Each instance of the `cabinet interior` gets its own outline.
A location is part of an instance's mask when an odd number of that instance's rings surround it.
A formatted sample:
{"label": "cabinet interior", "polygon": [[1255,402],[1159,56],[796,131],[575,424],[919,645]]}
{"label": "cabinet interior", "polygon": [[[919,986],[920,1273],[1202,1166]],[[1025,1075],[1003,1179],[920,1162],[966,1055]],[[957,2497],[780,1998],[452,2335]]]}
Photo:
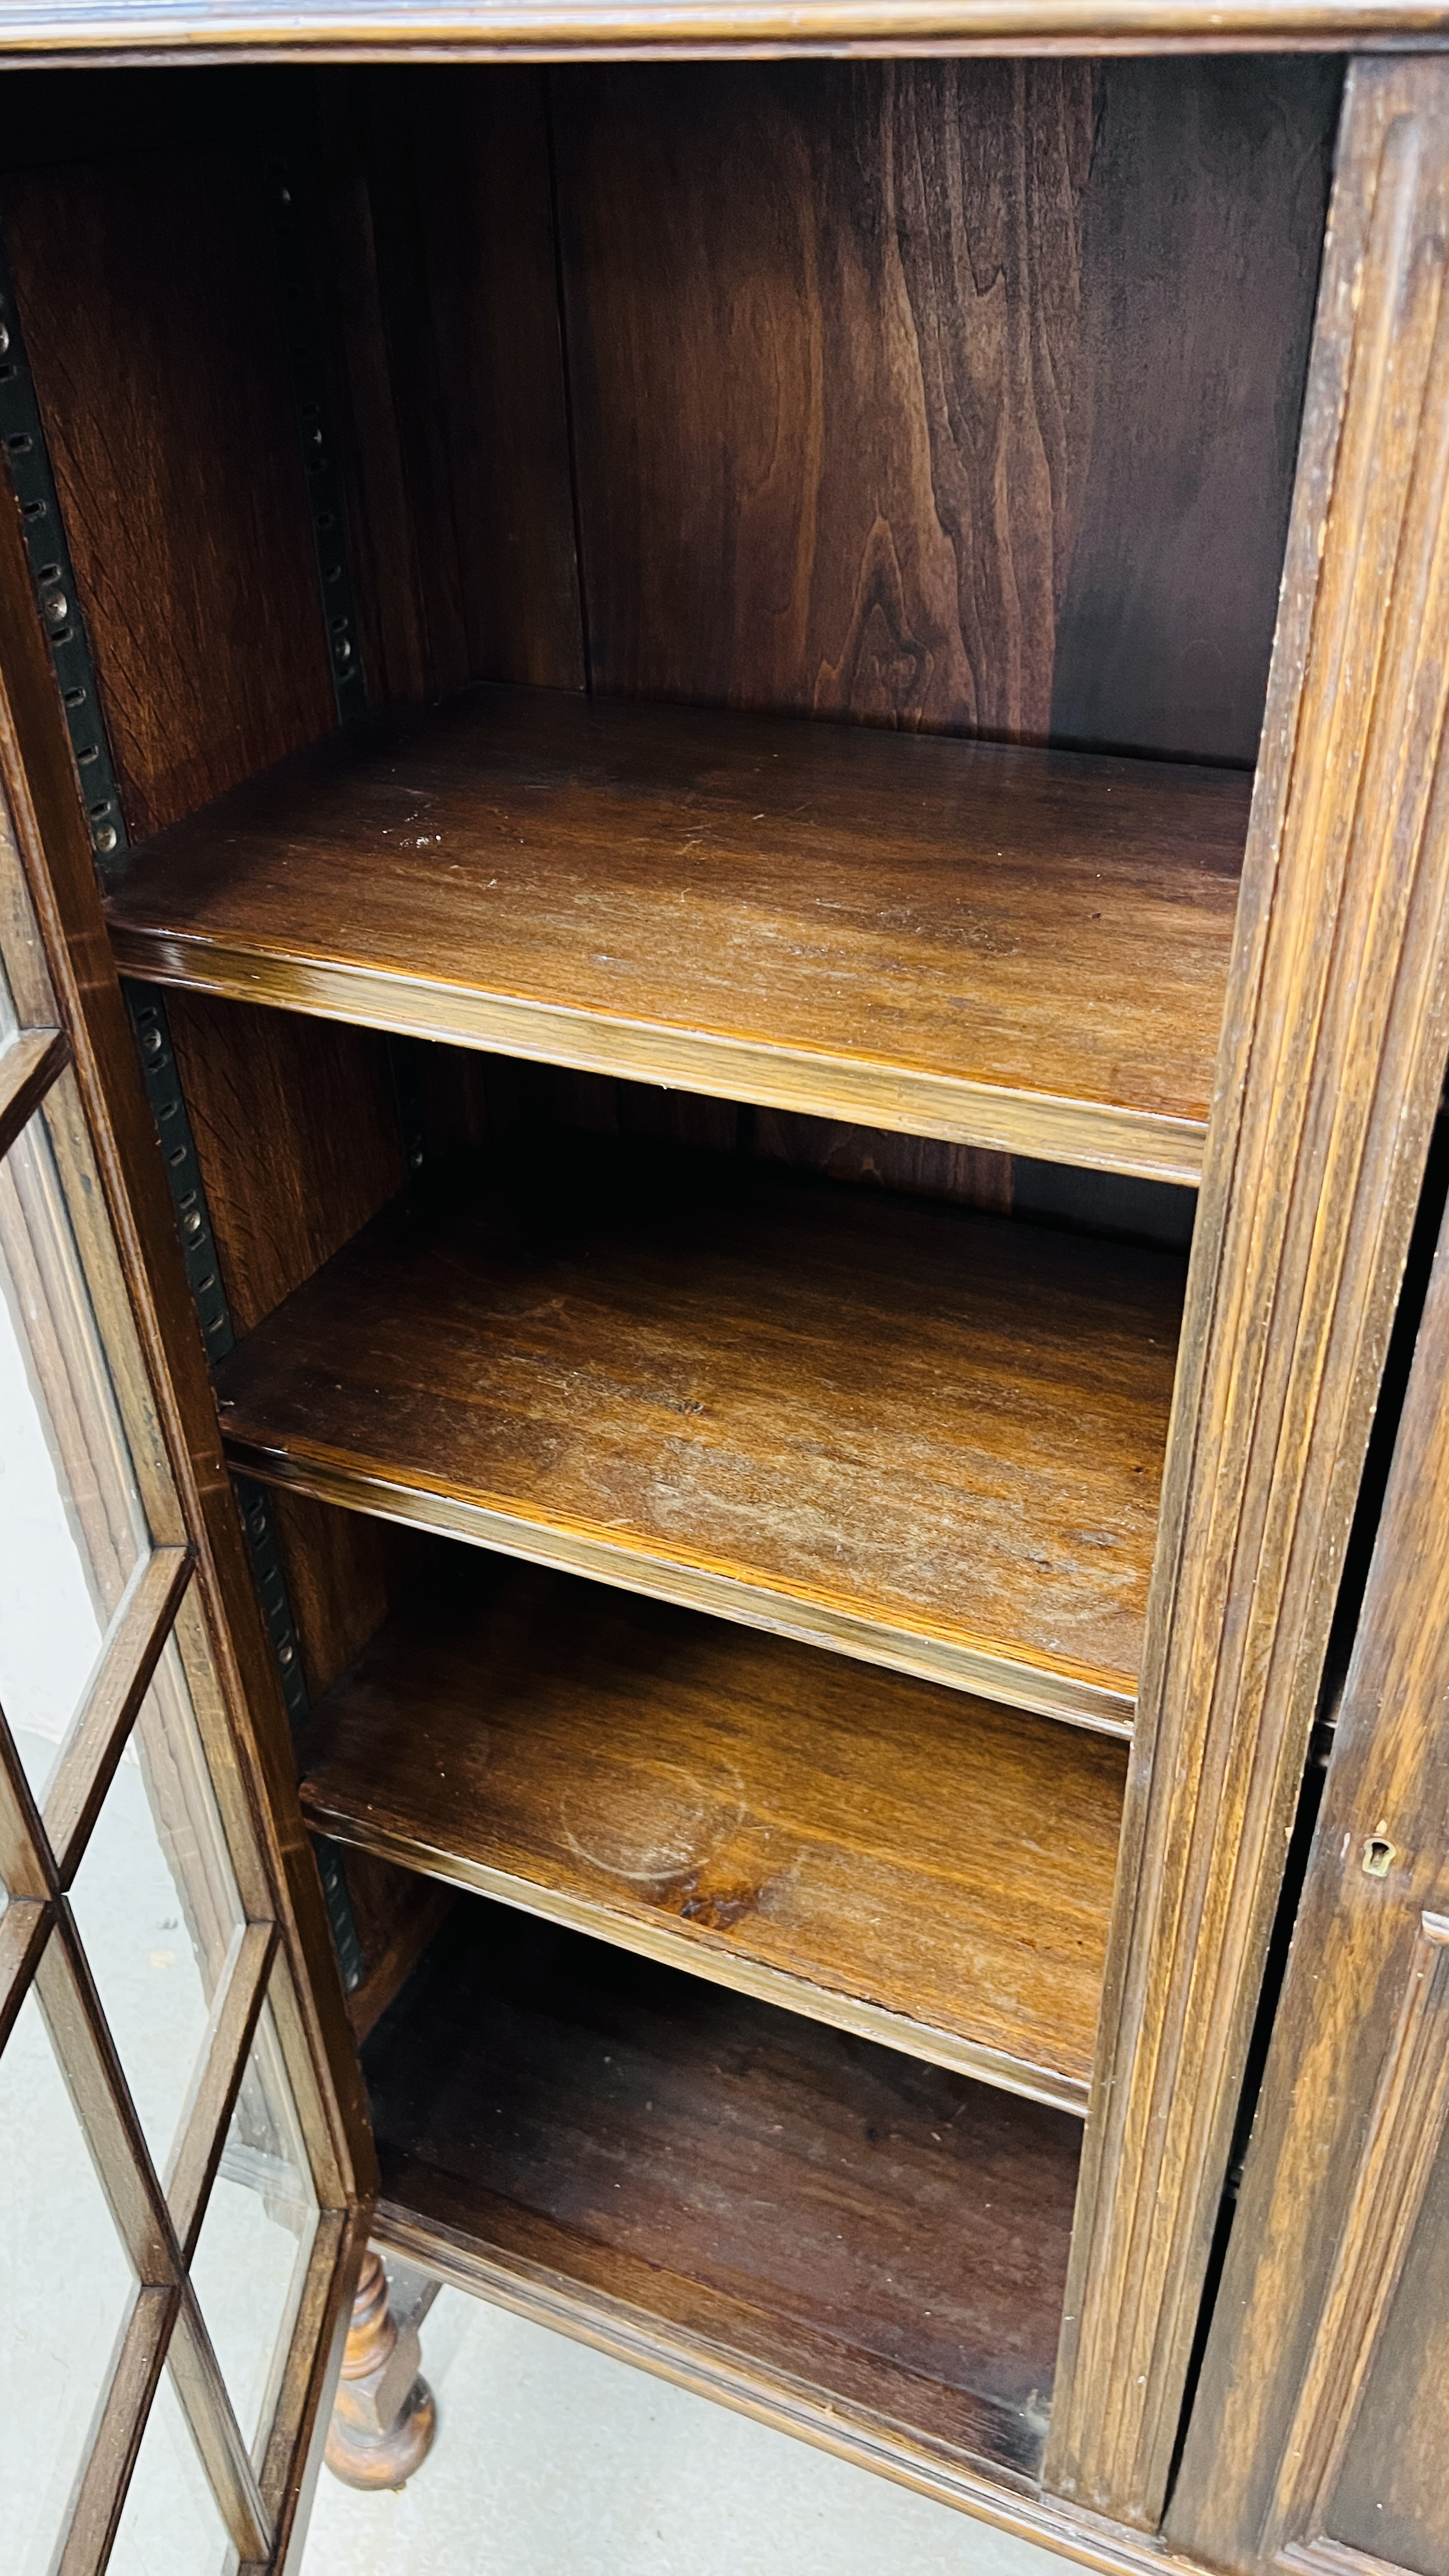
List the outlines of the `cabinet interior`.
{"label": "cabinet interior", "polygon": [[1096,2029],[1180,1319],[1288,513],[1342,72],[1305,57],[31,75],[6,89],[0,218],[65,536],[27,529],[46,613],[83,618],[96,693],[67,706],[121,969],[164,1009],[234,1343],[215,1368],[229,1460],[267,1491],[311,1707],[300,1739],[305,1814],[340,1846],[367,1971],[357,1995],[393,2238],[457,2276],[822,2436],[843,2421],[881,2463],[930,2454],[1029,2486],[1041,2463]]}

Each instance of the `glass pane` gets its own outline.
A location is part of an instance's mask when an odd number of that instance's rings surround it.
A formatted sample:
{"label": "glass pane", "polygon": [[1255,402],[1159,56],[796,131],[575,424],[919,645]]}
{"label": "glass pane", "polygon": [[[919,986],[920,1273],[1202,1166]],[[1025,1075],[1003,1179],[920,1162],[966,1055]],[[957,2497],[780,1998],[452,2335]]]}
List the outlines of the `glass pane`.
{"label": "glass pane", "polygon": [[192,2278],[244,2438],[256,2456],[271,2420],[316,2227],[317,2207],[300,2130],[269,2005],[264,2007],[192,2266]]}
{"label": "glass pane", "polygon": [[42,1113],[36,1113],[0,1167],[0,1697],[36,1795],[41,1797],[125,1586],[148,1543],[132,1463]]}
{"label": "glass pane", "polygon": [[175,1641],[167,1645],[72,1884],[73,1911],[153,2160],[163,2172],[204,2043],[211,2003],[242,1912]]}
{"label": "glass pane", "polygon": [[223,2576],[236,2568],[237,2559],[167,2370],[159,2384],[134,2471],[109,2566],[109,2576]]}
{"label": "glass pane", "polygon": [[66,2518],[72,2489],[87,2454],[92,2421],[106,2390],[135,2292],[134,2276],[108,2210],[33,1990],[26,1997],[0,2064],[0,2497],[4,2498],[6,2576],[43,2576]]}

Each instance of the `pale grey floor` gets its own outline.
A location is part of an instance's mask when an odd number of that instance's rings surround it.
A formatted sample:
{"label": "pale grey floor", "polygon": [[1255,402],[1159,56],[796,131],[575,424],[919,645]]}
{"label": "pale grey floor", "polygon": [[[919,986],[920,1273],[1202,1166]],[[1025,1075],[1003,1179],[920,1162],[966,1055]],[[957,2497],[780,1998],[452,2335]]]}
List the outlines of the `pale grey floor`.
{"label": "pale grey floor", "polygon": [[1064,2560],[586,2347],[456,2291],[445,2290],[423,2328],[423,2363],[440,2407],[435,2452],[403,2493],[368,2496],[344,2489],[323,2470],[300,2576],[701,2576],[976,2576],[1063,2576]]}

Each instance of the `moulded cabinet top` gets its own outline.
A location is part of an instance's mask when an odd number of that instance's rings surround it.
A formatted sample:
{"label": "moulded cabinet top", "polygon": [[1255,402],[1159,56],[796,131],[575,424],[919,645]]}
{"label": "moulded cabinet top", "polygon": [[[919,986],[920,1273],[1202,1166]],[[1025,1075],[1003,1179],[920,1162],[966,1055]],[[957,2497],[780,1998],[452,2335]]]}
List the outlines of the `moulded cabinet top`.
{"label": "moulded cabinet top", "polygon": [[113,941],[127,971],[182,985],[735,1098],[1064,1161],[1192,1183],[1200,1168],[1251,791],[1241,773],[489,687],[437,709],[390,716],[302,754],[142,846],[110,900]]}
{"label": "moulded cabinet top", "polygon": [[0,58],[107,60],[362,58],[404,54],[454,58],[828,51],[855,45],[875,51],[1139,51],[1194,44],[1218,50],[1348,47],[1406,38],[1432,42],[1449,30],[1449,10],[1402,0],[1193,0],[807,0],[803,7],[774,0],[500,0],[314,0],[300,8],[281,0],[230,0],[222,7],[181,0],[9,0],[0,37]]}

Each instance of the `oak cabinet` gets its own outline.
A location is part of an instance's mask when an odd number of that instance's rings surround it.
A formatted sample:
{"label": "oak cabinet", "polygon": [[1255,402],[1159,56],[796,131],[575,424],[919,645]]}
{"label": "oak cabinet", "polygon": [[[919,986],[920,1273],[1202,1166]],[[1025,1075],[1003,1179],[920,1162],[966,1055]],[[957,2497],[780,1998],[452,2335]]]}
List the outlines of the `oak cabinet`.
{"label": "oak cabinet", "polygon": [[[1376,1522],[1416,1307],[1449,1026],[1449,842],[1440,783],[1449,611],[1448,69],[1406,13],[1373,54],[1333,10],[1200,25],[1145,5],[1062,31],[1041,13],[762,35],[750,13],[588,52],[572,21],[256,10],[174,68],[159,8],[100,33],[63,8],[0,40],[0,180],[6,792],[45,936],[75,971],[66,1042],[88,1061],[132,1294],[165,1293],[156,1350],[217,1562],[208,1614],[238,1675],[233,1718],[265,1747],[252,1796],[274,1842],[338,2229],[308,2387],[229,2525],[253,2563],[281,2565],[320,2432],[325,2356],[360,2239],[1103,2567],[1375,2558],[1441,2576],[1433,2236],[1444,2103],[1444,1896],[1427,1856],[1442,1746],[1385,1701],[1435,1687],[1439,1275]],[[1346,1662],[1342,1725],[1273,2036],[1303,1807]],[[49,1021],[24,1014],[1,1066],[23,1124],[51,1071]],[[1338,2251],[1293,2235],[1309,2174],[1331,2169]],[[1224,2196],[1268,2049],[1237,2220]],[[91,2491],[126,2492],[115,2427]],[[1357,2090],[1313,2070],[1347,2040]]]}

